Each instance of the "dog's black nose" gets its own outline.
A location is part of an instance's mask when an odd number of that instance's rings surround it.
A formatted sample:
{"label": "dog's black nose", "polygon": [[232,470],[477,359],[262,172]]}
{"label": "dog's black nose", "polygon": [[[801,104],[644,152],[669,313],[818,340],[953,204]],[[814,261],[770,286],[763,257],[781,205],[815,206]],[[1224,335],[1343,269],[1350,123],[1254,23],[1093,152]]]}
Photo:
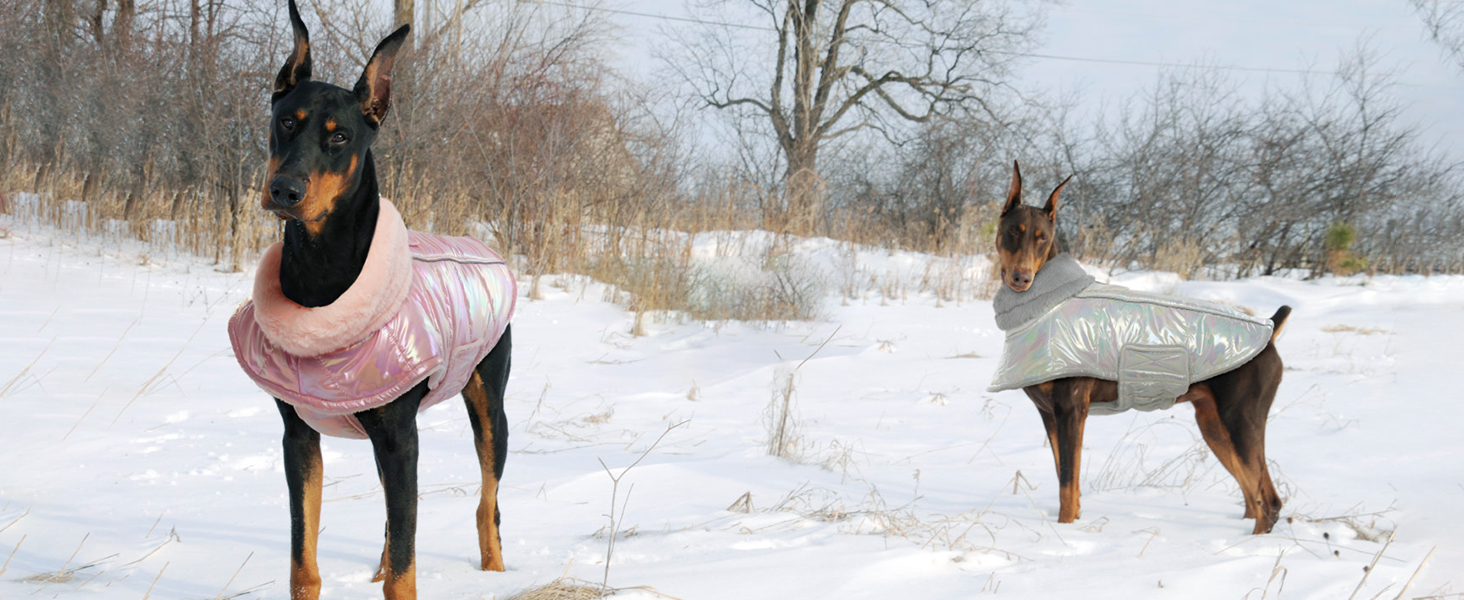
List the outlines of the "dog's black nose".
{"label": "dog's black nose", "polygon": [[306,187],[304,183],[298,180],[282,176],[278,176],[271,181],[269,187],[269,192],[274,203],[279,207],[288,208],[295,206],[305,197]]}
{"label": "dog's black nose", "polygon": [[1031,285],[1033,278],[1033,274],[1031,271],[1023,270],[1016,270],[1012,273],[1011,282],[1015,287],[1019,287],[1024,290]]}

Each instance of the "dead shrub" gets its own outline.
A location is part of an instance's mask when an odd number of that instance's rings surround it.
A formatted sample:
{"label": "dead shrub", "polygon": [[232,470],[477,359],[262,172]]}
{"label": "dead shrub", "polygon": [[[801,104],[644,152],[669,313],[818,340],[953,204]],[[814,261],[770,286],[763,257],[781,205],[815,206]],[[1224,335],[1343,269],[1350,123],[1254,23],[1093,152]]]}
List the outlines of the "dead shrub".
{"label": "dead shrub", "polygon": [[1193,241],[1184,239],[1171,239],[1163,243],[1154,254],[1152,261],[1153,268],[1160,271],[1166,271],[1178,274],[1180,278],[1186,280],[1191,279],[1204,264],[1204,251],[1199,244]]}
{"label": "dead shrub", "polygon": [[534,588],[527,589],[511,596],[507,600],[595,600],[613,594],[614,590],[608,589],[603,585],[571,578],[561,578],[547,584]]}

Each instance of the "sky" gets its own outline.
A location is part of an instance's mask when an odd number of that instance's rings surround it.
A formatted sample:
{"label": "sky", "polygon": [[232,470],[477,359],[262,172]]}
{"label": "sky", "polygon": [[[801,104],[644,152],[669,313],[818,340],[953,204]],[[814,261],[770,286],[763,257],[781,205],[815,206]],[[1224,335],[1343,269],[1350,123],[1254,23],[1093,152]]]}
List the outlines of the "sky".
{"label": "sky", "polygon": [[[1299,89],[1308,75],[1293,71],[1315,71],[1313,84],[1325,84],[1341,58],[1364,42],[1378,57],[1380,66],[1395,72],[1395,98],[1405,107],[1404,121],[1422,126],[1425,143],[1434,144],[1456,156],[1464,158],[1464,74],[1426,34],[1423,23],[1405,0],[1294,0],[1283,2],[1256,0],[1186,0],[1183,4],[1165,0],[1114,0],[1099,2],[1074,1],[1046,5],[1047,25],[1034,55],[1020,69],[1019,88],[1077,94],[1082,107],[1110,106],[1151,86],[1167,64],[1222,66],[1244,93],[1258,93],[1265,89]],[[682,26],[674,20],[621,13],[607,14],[624,32],[618,66],[626,72],[651,75],[657,67],[654,50],[667,44],[659,29]],[[603,5],[607,9],[681,18],[688,13],[680,1],[624,0]]]}

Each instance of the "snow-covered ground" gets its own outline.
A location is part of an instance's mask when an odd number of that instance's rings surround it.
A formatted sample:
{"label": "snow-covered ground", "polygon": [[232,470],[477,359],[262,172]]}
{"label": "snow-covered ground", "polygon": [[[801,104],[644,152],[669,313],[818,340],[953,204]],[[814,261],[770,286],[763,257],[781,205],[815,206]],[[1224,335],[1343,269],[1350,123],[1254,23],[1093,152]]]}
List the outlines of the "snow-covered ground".
{"label": "snow-covered ground", "polygon": [[[1296,308],[1279,346],[1288,369],[1270,418],[1269,456],[1286,504],[1274,534],[1251,537],[1234,483],[1204,447],[1186,405],[1167,412],[1094,418],[1086,434],[1083,519],[1059,526],[1057,483],[1037,412],[1020,393],[985,393],[1002,342],[987,301],[941,302],[917,285],[878,284],[879,277],[927,278],[929,259],[905,253],[857,252],[815,239],[796,249],[811,264],[843,265],[871,285],[830,285],[821,321],[774,326],[654,322],[645,337],[629,336],[634,317],[606,300],[604,286],[578,278],[551,278],[541,301],[520,300],[508,402],[512,448],[501,496],[508,573],[477,572],[473,519],[478,472],[465,410],[453,401],[423,413],[418,571],[422,598],[502,598],[565,575],[597,581],[604,577],[611,503],[625,516],[609,573],[611,587],[648,586],[675,598],[963,598],[986,594],[1025,598],[1348,598],[1376,562],[1356,598],[1393,598],[1437,546],[1405,598],[1464,592],[1464,369],[1464,277],[1390,277],[1322,281],[1264,278],[1235,282],[1182,282],[1160,273],[1121,274],[1115,283],[1241,304],[1267,315],[1281,302]],[[252,273],[219,273],[203,260],[144,257],[133,247],[0,219],[0,354],[0,598],[286,598],[288,513],[274,404],[247,380],[231,357],[224,322],[249,289]],[[327,439],[320,561],[328,598],[379,598],[370,578],[380,553],[383,505],[367,442]],[[799,461],[768,456],[766,410],[791,373]],[[617,474],[665,436],[623,479],[616,497],[602,461]],[[652,591],[632,588],[620,597],[653,598]],[[728,510],[747,494],[750,511]]]}

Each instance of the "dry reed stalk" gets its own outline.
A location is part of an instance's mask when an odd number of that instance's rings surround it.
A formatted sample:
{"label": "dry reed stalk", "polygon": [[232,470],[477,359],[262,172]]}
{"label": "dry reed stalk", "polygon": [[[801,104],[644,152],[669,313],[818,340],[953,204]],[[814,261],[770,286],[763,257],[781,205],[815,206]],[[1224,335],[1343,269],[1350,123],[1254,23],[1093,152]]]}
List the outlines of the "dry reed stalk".
{"label": "dry reed stalk", "polygon": [[63,436],[61,439],[62,442],[66,441],[69,437],[81,423],[96,407],[109,389],[107,386],[97,397],[89,407],[74,423]]}
{"label": "dry reed stalk", "polygon": [[0,577],[4,574],[8,568],[8,566],[21,545],[23,543],[27,536],[23,535],[7,558],[4,564],[0,564]]}
{"label": "dry reed stalk", "polygon": [[147,380],[117,414],[107,428],[110,429],[133,404],[140,397],[151,387],[153,383],[163,375],[188,347],[196,336],[210,322],[205,319],[168,362],[163,365],[152,377]]}
{"label": "dry reed stalk", "polygon": [[1160,533],[1160,531],[1157,527],[1152,530],[1151,535],[1141,550],[1138,554],[1136,558],[1142,558],[1147,549],[1157,537]]}
{"label": "dry reed stalk", "polygon": [[252,556],[253,552],[251,552],[244,560],[236,571],[221,590],[214,600],[220,600],[224,598],[224,595],[227,590],[232,584]]}
{"label": "dry reed stalk", "polygon": [[1348,600],[1354,600],[1356,596],[1360,591],[1369,577],[1375,569],[1376,565],[1388,548],[1396,535],[1396,527],[1390,534],[1387,541],[1374,557],[1369,566],[1364,570],[1364,574]]}
{"label": "dry reed stalk", "polygon": [[79,584],[74,588],[78,590],[90,583],[99,577],[107,571],[103,570],[100,570],[93,574],[93,576]]}
{"label": "dry reed stalk", "polygon": [[[166,513],[160,513],[159,517],[155,520],[154,524],[150,527],[147,533],[145,534],[144,539],[150,538],[151,533],[155,530],[158,525],[165,514]],[[174,532],[169,532],[175,535],[177,534]]]}
{"label": "dry reed stalk", "polygon": [[86,382],[108,361],[117,350],[130,331],[140,322],[142,316],[140,315],[133,320],[115,342],[114,345],[108,353],[93,369],[83,381]]}
{"label": "dry reed stalk", "polygon": [[89,537],[89,531],[79,543],[78,546],[73,553],[63,565],[59,571],[60,572],[64,572],[69,565],[79,553],[85,542]]}
{"label": "dry reed stalk", "polygon": [[47,344],[39,354],[2,388],[0,388],[0,398],[4,397],[16,383],[22,379],[46,353],[57,338],[53,337],[51,341]]}
{"label": "dry reed stalk", "polygon": [[23,518],[28,515],[29,510],[27,510],[8,523],[4,527],[0,527],[0,532],[5,531]]}
{"label": "dry reed stalk", "polygon": [[1277,592],[1278,599],[1283,591],[1287,575],[1289,574],[1289,570],[1281,566],[1281,562],[1286,552],[1286,548],[1279,552],[1271,573],[1263,592],[1261,600],[1264,600],[1269,594],[1269,588],[1279,575],[1281,579]]}
{"label": "dry reed stalk", "polygon": [[1397,595],[1394,600],[1403,600],[1404,596],[1409,588],[1411,587],[1423,568],[1436,550],[1438,546],[1434,546],[1421,562],[1413,574]]}
{"label": "dry reed stalk", "polygon": [[123,567],[129,566],[140,563],[159,551],[168,544],[174,541],[181,541],[175,530],[170,532],[168,536],[164,541],[141,557],[133,561],[120,565]]}
{"label": "dry reed stalk", "polygon": [[151,593],[167,568],[171,563],[166,561],[164,566],[155,577],[148,589],[141,600],[148,600]]}
{"label": "dry reed stalk", "polygon": [[118,556],[117,554],[110,555],[72,569],[67,568],[75,558],[89,536],[89,532],[83,538],[76,549],[60,570],[54,572],[38,574],[24,579],[23,581],[43,583],[66,583],[72,580],[76,572],[88,569]]}
{"label": "dry reed stalk", "polygon": [[56,314],[59,312],[60,306],[58,305],[43,323],[41,327],[36,330],[36,333],[39,333],[45,329],[49,324]]}

